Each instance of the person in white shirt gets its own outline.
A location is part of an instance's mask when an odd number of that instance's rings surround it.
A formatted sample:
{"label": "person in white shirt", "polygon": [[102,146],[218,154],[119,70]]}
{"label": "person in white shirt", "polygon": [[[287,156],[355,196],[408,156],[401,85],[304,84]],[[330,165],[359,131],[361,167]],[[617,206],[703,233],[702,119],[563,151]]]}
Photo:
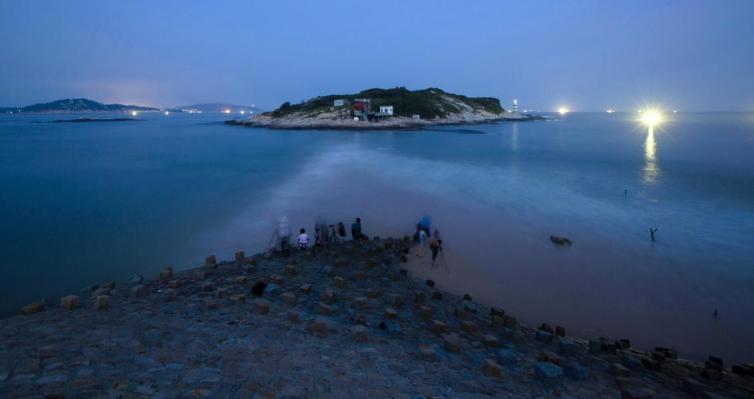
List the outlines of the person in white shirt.
{"label": "person in white shirt", "polygon": [[306,250],[309,242],[310,238],[306,233],[305,229],[301,228],[303,229],[300,229],[300,234],[298,237],[297,241],[299,249],[304,250]]}

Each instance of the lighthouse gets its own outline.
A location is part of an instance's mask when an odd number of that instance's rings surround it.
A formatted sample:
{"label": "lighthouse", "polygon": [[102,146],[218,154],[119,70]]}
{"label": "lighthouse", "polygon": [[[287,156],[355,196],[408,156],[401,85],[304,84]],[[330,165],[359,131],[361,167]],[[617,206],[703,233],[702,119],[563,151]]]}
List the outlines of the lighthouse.
{"label": "lighthouse", "polygon": [[513,102],[513,110],[512,108],[513,113],[518,113],[518,103],[517,99],[514,99]]}

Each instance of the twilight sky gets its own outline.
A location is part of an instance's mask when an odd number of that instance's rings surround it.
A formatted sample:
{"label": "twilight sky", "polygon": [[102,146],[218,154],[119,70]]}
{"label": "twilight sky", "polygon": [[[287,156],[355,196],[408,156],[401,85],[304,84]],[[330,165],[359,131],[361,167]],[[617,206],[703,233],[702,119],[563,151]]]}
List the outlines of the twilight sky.
{"label": "twilight sky", "polygon": [[515,96],[525,108],[551,110],[562,104],[574,110],[633,109],[649,103],[685,110],[754,110],[754,1],[749,0],[503,1],[258,1],[0,1],[0,106],[16,106],[71,97],[85,97],[100,101],[166,106],[215,101],[258,105],[270,109],[285,101],[295,102],[321,94],[354,92],[365,88],[405,86],[414,90],[432,86],[467,95],[500,97],[506,107]]}

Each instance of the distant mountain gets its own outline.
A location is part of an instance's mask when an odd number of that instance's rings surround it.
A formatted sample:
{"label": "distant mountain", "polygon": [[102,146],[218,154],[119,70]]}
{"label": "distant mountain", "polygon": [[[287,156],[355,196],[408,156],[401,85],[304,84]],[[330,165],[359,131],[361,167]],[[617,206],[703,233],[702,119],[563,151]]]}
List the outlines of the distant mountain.
{"label": "distant mountain", "polygon": [[187,112],[217,113],[240,113],[242,110],[246,113],[252,112],[256,113],[260,110],[253,105],[239,105],[223,103],[204,103],[202,104],[198,104],[179,106],[173,108]]}
{"label": "distant mountain", "polygon": [[64,99],[51,102],[31,105],[25,107],[5,108],[0,108],[0,112],[8,113],[12,112],[29,113],[55,113],[76,112],[80,113],[101,112],[123,113],[135,111],[160,111],[156,108],[139,106],[135,105],[111,104],[105,104],[87,99],[80,98],[76,99]]}

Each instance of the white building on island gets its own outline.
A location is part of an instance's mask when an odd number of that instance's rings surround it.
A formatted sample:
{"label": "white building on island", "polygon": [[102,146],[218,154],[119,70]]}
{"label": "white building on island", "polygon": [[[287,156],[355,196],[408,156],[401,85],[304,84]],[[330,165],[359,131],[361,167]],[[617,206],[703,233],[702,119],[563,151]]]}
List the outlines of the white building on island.
{"label": "white building on island", "polygon": [[392,116],[394,115],[394,107],[391,105],[386,105],[385,106],[381,106],[380,105],[379,112],[381,115]]}

